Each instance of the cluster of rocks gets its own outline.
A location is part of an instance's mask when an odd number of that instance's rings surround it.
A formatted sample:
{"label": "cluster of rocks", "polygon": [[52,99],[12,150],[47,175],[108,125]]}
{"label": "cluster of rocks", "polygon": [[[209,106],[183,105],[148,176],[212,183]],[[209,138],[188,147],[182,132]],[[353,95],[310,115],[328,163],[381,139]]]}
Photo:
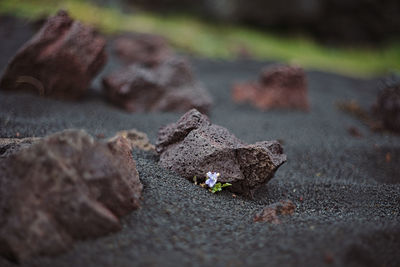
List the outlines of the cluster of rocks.
{"label": "cluster of rocks", "polygon": [[[23,46],[12,59],[0,81],[0,89],[7,91],[24,91],[36,93],[40,96],[71,100],[83,97],[87,92],[92,80],[106,63],[107,57],[105,51],[106,40],[98,34],[91,28],[71,19],[65,11],[59,11],[56,15],[49,18],[36,35]],[[212,103],[211,97],[205,88],[195,79],[189,64],[185,59],[180,58],[173,54],[165,39],[157,35],[143,34],[122,35],[114,41],[114,52],[127,64],[132,64],[103,78],[106,95],[111,102],[128,111],[186,111],[194,107],[207,113]]]}
{"label": "cluster of rocks", "polygon": [[0,254],[14,261],[21,261],[33,256],[42,255],[52,255],[62,252],[71,247],[74,241],[101,236],[121,229],[120,217],[139,207],[139,202],[142,190],[142,186],[131,151],[132,146],[129,140],[119,135],[103,143],[96,141],[84,131],[76,130],[68,130],[40,139],[23,139],[19,141],[4,139],[0,141],[0,146],[2,153],[0,160]]}
{"label": "cluster of rocks", "polygon": [[275,171],[287,160],[279,141],[264,141],[249,145],[238,139],[225,128],[211,123],[206,115],[202,114],[198,111],[194,109],[189,111],[185,114],[175,123],[170,124],[160,129],[156,146],[156,150],[160,156],[159,164],[163,167],[173,171],[190,180],[195,176],[199,178],[204,177],[207,172],[220,172],[219,182],[232,184],[228,189],[233,192],[249,196],[252,196],[255,189],[261,185],[268,182],[274,175]]}
{"label": "cluster of rocks", "polygon": [[[91,28],[71,19],[65,11],[59,11],[56,15],[49,18],[44,24],[38,33],[19,50],[8,66],[0,82],[0,89],[8,91],[26,91],[35,92],[39,95],[61,99],[76,99],[84,96],[92,80],[106,63],[106,56],[105,49],[106,41]],[[168,111],[183,112],[195,108],[204,113],[208,113],[212,104],[212,98],[203,85],[195,79],[189,63],[183,58],[176,56],[170,49],[166,40],[159,36],[148,34],[125,34],[116,38],[113,43],[115,54],[128,65],[103,77],[103,87],[106,95],[110,102],[130,112]],[[262,71],[259,82],[254,82],[236,85],[233,89],[233,99],[238,102],[249,101],[261,109],[280,108],[291,108],[303,110],[308,110],[307,85],[304,72],[300,67],[292,66],[275,66]]]}
{"label": "cluster of rocks", "polygon": [[[131,151],[137,149],[159,153],[159,165],[189,180],[196,176],[200,182],[209,171],[220,173],[219,182],[232,184],[227,189],[235,193],[251,197],[256,189],[270,180],[281,165],[287,160],[279,141],[264,141],[248,144],[238,139],[225,128],[211,123],[205,113],[209,112],[213,100],[207,91],[195,78],[188,61],[173,54],[164,37],[145,34],[119,36],[114,42],[114,51],[127,66],[103,78],[104,91],[111,102],[129,112],[170,111],[187,112],[175,123],[167,125],[159,130],[156,147],[152,145],[146,135],[134,129],[119,132],[112,138],[100,143],[82,130],[68,130],[42,138],[0,139],[0,255],[15,261],[22,261],[33,256],[58,254],[70,248],[75,241],[98,237],[121,229],[120,218],[139,207],[143,187]],[[63,99],[76,99],[84,96],[92,80],[106,63],[105,40],[91,28],[71,19],[65,11],[61,11],[46,21],[38,33],[19,50],[8,66],[0,82],[1,90],[35,92],[42,96]],[[297,66],[273,66],[262,70],[259,81],[235,85],[231,95],[236,102],[249,102],[263,110],[279,108],[309,111],[305,70]],[[374,109],[387,129],[400,132],[400,85],[385,88],[379,95]],[[296,207],[291,201],[287,200],[267,206],[254,216],[253,220],[279,224],[281,215],[292,215]],[[361,133],[355,128],[350,128],[350,134],[360,137]]]}
{"label": "cluster of rocks", "polygon": [[[67,130],[42,138],[0,139],[0,255],[14,261],[23,261],[33,256],[58,254],[70,248],[76,240],[98,237],[121,229],[120,217],[139,207],[142,187],[132,154],[133,148],[152,152],[156,149],[149,141],[146,134],[133,129],[118,132],[115,136],[103,142],[97,141],[83,130]],[[195,176],[201,177],[209,170],[221,172],[220,182],[228,182],[232,184],[229,190],[250,197],[256,188],[270,180],[279,166],[285,162],[286,158],[279,143],[275,141],[266,141],[248,145],[238,139],[225,128],[210,123],[209,118],[193,108],[176,122],[160,129],[156,150],[160,156],[159,164],[168,169],[175,171],[189,180]]]}
{"label": "cluster of rocks", "polygon": [[307,92],[307,82],[305,72],[301,67],[295,66],[278,66],[266,67],[261,73],[258,81],[245,83],[235,84],[232,90],[232,97],[235,102],[249,102],[258,108],[265,110],[277,108],[286,109],[296,109],[305,111],[309,111],[309,104]]}
{"label": "cluster of rocks", "polygon": [[[223,127],[211,124],[207,116],[202,114],[209,111],[212,100],[206,89],[196,80],[188,62],[172,53],[165,39],[151,35],[136,34],[119,37],[114,41],[114,51],[128,64],[123,69],[104,77],[103,83],[106,94],[110,101],[129,111],[189,111],[176,123],[168,125],[160,130],[157,147],[153,146],[146,135],[134,129],[118,132],[114,137],[103,142],[96,140],[84,131],[68,130],[42,138],[0,139],[0,254],[14,261],[22,261],[33,256],[58,254],[71,247],[74,241],[101,236],[121,229],[120,217],[139,207],[142,187],[131,152],[135,149],[159,152],[161,165],[180,174],[186,178],[200,177],[209,171],[217,171],[221,173],[220,181],[231,183],[230,191],[250,196],[259,185],[269,181],[286,158],[279,143],[275,141],[266,141],[248,145],[238,139]],[[76,99],[84,96],[93,78],[106,63],[105,40],[91,28],[71,19],[64,10],[45,21],[39,32],[19,50],[8,66],[0,82],[1,90],[35,92],[41,96],[62,99]]]}

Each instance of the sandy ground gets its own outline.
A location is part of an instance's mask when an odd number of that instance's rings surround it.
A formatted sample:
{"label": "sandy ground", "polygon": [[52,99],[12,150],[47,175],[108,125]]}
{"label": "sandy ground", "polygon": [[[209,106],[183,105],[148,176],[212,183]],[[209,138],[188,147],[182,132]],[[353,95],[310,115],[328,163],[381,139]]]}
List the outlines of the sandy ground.
{"label": "sandy ground", "polygon": [[[215,101],[210,117],[212,122],[224,126],[241,139],[250,143],[262,140],[281,139],[289,160],[278,171],[273,179],[259,190],[253,200],[233,196],[228,192],[213,194],[157,166],[157,156],[139,151],[133,152],[144,187],[142,207],[124,218],[122,232],[96,239],[78,242],[71,251],[56,257],[44,257],[31,260],[21,266],[270,266],[400,266],[400,136],[372,133],[358,121],[337,109],[335,105],[337,101],[355,99],[364,107],[372,105],[379,86],[379,80],[358,80],[336,75],[312,71],[308,72],[311,113],[281,111],[261,112],[247,105],[236,105],[230,99],[230,88],[233,81],[255,79],[264,62],[246,61],[228,62],[192,59],[197,76],[209,89]],[[68,128],[82,128],[93,134],[101,133],[111,137],[118,130],[134,128],[147,133],[154,143],[159,126],[175,121],[182,114],[170,113],[126,113],[108,104],[98,92],[99,83],[97,79],[88,98],[78,102],[62,102],[28,95],[0,93],[0,137],[15,137],[42,136]],[[254,223],[251,218],[266,205],[288,198],[298,205],[294,215],[282,219],[282,224]],[[7,61],[19,46],[31,33],[23,27],[16,25],[22,30],[5,33],[4,27],[0,27],[0,69],[4,68]],[[355,138],[346,132],[349,126],[357,126],[365,137]],[[115,68],[116,61],[112,60],[104,72]],[[14,266],[1,257],[0,266]]]}

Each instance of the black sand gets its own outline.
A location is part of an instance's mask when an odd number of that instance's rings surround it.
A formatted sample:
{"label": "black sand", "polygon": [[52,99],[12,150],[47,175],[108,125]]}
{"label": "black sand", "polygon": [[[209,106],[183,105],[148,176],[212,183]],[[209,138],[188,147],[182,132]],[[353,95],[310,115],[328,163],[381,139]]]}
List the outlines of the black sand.
{"label": "black sand", "polygon": [[[157,167],[157,157],[148,153],[134,152],[144,187],[142,208],[125,217],[123,231],[102,238],[77,243],[71,251],[54,258],[43,257],[26,262],[22,266],[233,266],[400,266],[400,136],[372,133],[359,122],[336,108],[335,101],[355,99],[364,107],[372,106],[378,87],[378,80],[360,80],[319,72],[308,72],[311,113],[281,111],[261,112],[247,105],[236,105],[230,99],[230,87],[233,81],[255,79],[263,63],[250,61],[225,62],[193,59],[197,77],[210,89],[216,103],[210,116],[213,123],[223,125],[241,139],[249,143],[262,140],[281,139],[289,161],[281,167],[271,181],[257,192],[254,200],[235,198],[227,191],[214,195],[176,175]],[[101,133],[111,137],[118,130],[134,128],[147,133],[154,143],[159,126],[175,121],[182,114],[168,113],[128,114],[106,103],[94,89],[87,98],[79,102],[61,102],[28,95],[0,93],[0,137],[15,137],[42,136],[68,128],[82,128],[93,134]],[[291,199],[297,206],[294,216],[283,218],[282,224],[253,223],[252,216],[266,205],[284,199]],[[0,63],[4,64],[28,35],[11,38],[12,47],[1,31],[2,38]],[[364,138],[354,138],[347,133],[348,126],[356,126],[362,131]],[[0,266],[14,266],[1,257]],[[113,68],[116,62],[110,62],[105,71]],[[93,87],[100,86],[97,80]],[[390,152],[390,161],[385,159]]]}

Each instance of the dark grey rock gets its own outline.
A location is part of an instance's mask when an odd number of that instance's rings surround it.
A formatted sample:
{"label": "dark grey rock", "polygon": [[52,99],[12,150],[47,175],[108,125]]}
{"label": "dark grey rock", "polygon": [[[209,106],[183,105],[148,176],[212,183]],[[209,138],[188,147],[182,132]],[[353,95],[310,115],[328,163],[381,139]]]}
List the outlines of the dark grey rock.
{"label": "dark grey rock", "polygon": [[225,128],[217,125],[211,124],[207,117],[196,110],[192,109],[180,118],[177,123],[173,123],[165,127],[160,129],[156,149],[160,156],[160,166],[176,172],[187,179],[191,179],[195,176],[203,178],[208,171],[221,173],[219,181],[224,183],[227,182],[232,184],[229,190],[246,195],[251,195],[256,188],[270,180],[273,176],[276,170],[286,161],[286,157],[280,145],[277,141],[266,141],[248,145],[238,139]]}
{"label": "dark grey rock", "polygon": [[144,67],[138,64],[132,65],[108,75],[103,80],[103,85],[109,100],[116,105],[130,112],[153,111],[179,111],[184,112],[192,108],[196,108],[204,112],[208,112],[212,103],[211,97],[205,88],[198,82],[194,78],[189,64],[186,60],[178,58],[171,58],[161,63],[158,67],[152,68]]}

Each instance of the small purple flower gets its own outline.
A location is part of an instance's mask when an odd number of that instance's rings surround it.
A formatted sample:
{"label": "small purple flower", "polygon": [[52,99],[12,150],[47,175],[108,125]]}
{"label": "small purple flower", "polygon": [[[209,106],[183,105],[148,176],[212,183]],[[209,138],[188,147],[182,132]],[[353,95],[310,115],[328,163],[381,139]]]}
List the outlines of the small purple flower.
{"label": "small purple flower", "polygon": [[220,174],[216,172],[208,172],[207,175],[207,179],[205,183],[211,188],[215,185]]}

